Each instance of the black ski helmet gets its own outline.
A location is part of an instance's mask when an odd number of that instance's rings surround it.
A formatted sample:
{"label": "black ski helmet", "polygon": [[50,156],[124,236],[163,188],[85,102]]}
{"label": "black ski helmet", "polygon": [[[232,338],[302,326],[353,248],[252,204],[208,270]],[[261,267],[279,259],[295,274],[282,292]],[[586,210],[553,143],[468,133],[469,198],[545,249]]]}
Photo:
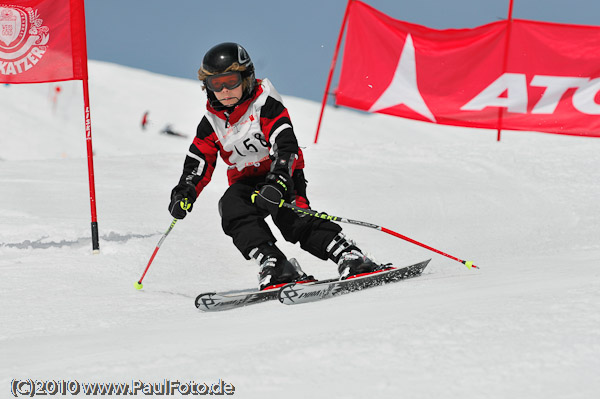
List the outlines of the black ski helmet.
{"label": "black ski helmet", "polygon": [[257,85],[252,61],[247,51],[239,44],[230,42],[226,42],[216,45],[208,50],[204,56],[201,67],[198,74],[200,79],[204,82],[204,89],[206,89],[208,100],[215,110],[222,110],[230,107],[223,106],[217,99],[214,93],[208,88],[205,80],[207,76],[219,74],[226,72],[236,62],[241,68],[234,68],[242,75],[244,91],[242,97],[238,102],[238,104],[253,96]]}
{"label": "black ski helmet", "polygon": [[213,73],[222,73],[235,62],[236,62],[242,66],[253,69],[253,64],[246,50],[239,44],[231,42],[226,42],[216,45],[208,50],[203,59],[202,66],[206,71]]}
{"label": "black ski helmet", "polygon": [[[247,51],[239,44],[231,42],[226,42],[214,46],[205,54],[202,63],[202,69],[211,74],[215,74],[224,73],[232,64],[237,63],[246,69],[240,73],[244,79],[250,77],[254,81],[255,79],[253,63]],[[252,86],[248,89],[252,90]]]}

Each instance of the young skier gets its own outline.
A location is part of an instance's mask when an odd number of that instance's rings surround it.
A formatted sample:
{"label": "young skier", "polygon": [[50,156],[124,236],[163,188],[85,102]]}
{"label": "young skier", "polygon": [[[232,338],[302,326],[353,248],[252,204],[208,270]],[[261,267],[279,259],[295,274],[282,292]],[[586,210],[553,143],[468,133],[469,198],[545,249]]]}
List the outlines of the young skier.
{"label": "young skier", "polygon": [[283,200],[304,208],[309,208],[304,175],[304,159],[298,144],[288,112],[276,90],[268,79],[256,79],[252,61],[245,49],[237,43],[222,43],[213,47],[205,54],[198,75],[207,94],[207,111],[197,127],[197,132],[187,154],[179,183],[172,189],[169,210],[173,218],[182,219],[192,210],[193,202],[210,181],[219,155],[228,166],[227,172],[229,187],[219,201],[219,209],[223,230],[246,259],[254,258],[260,266],[258,277],[261,290],[280,284],[311,279],[297,265],[290,262],[275,244],[276,240],[265,220],[269,214],[286,241],[300,244],[301,248],[323,260],[331,259],[337,264],[341,279],[376,270],[379,266],[366,257],[354,243],[345,238],[340,226],[330,221],[299,215],[290,209],[280,206]]}

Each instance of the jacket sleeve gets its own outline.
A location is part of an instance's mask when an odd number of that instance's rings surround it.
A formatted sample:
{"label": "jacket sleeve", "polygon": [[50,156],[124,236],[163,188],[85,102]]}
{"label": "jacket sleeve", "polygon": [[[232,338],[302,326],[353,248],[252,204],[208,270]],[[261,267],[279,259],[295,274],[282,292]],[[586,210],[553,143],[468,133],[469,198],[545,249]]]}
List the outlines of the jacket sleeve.
{"label": "jacket sleeve", "polygon": [[184,162],[183,172],[178,183],[186,183],[194,186],[198,196],[210,181],[216,165],[218,151],[218,147],[216,141],[217,137],[211,125],[206,117],[203,117],[197,128],[196,136],[190,146]]}
{"label": "jacket sleeve", "polygon": [[261,110],[261,124],[263,132],[271,147],[270,155],[275,158],[277,153],[281,153],[298,154],[298,143],[293,128],[288,111],[281,102],[274,98],[269,96]]}

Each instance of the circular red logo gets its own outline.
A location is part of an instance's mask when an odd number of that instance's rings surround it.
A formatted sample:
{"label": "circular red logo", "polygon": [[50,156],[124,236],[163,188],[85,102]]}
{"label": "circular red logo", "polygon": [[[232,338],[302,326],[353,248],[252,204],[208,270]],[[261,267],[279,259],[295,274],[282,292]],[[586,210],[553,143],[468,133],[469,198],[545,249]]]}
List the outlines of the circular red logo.
{"label": "circular red logo", "polygon": [[47,49],[47,45],[49,38],[49,31],[48,27],[42,25],[43,21],[38,15],[38,11],[30,7],[24,7],[9,5],[0,5],[0,74],[9,75],[14,75],[22,73],[30,69],[36,65],[43,56]]}

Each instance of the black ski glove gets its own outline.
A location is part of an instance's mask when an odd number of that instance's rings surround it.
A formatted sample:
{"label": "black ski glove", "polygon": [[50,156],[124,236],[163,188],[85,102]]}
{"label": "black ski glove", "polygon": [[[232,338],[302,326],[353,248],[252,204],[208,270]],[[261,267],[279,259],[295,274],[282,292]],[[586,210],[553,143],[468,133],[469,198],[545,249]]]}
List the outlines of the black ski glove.
{"label": "black ski glove", "polygon": [[171,193],[171,200],[168,208],[171,215],[177,219],[184,219],[187,213],[192,211],[194,201],[195,201],[197,196],[195,187],[190,184],[185,183],[181,183],[174,187]]}
{"label": "black ski glove", "polygon": [[274,217],[275,217],[280,207],[282,207],[284,200],[290,198],[290,194],[293,193],[293,182],[290,176],[285,173],[275,173],[271,172],[266,177],[265,182],[251,197],[252,201],[258,207],[269,212]]}

